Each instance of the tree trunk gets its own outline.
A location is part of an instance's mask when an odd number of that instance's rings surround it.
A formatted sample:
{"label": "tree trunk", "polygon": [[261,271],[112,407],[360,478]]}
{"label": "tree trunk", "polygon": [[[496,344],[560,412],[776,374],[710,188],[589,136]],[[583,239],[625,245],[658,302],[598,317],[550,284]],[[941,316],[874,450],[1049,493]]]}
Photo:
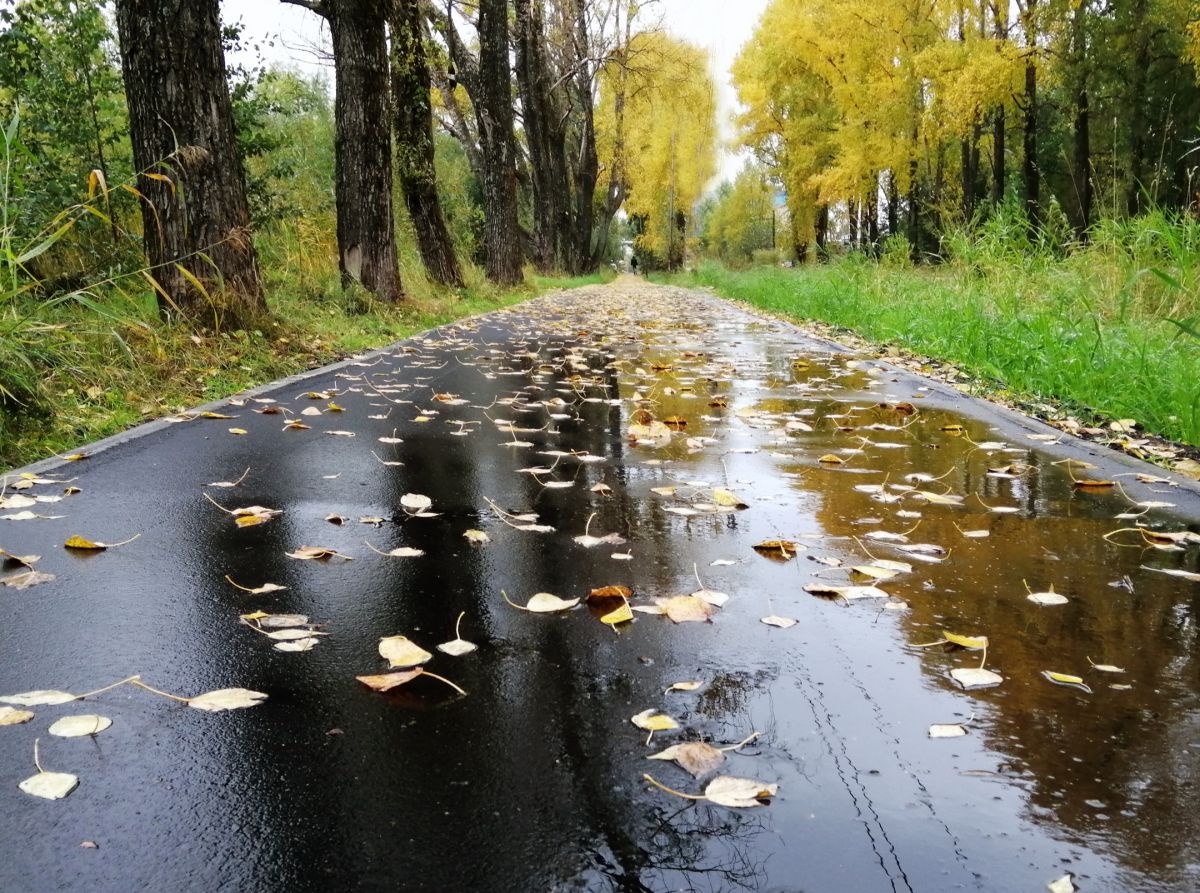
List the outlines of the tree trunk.
{"label": "tree trunk", "polygon": [[599,175],[599,164],[594,123],[595,96],[593,86],[594,66],[584,61],[591,55],[587,27],[587,0],[574,0],[575,52],[579,63],[575,78],[575,98],[580,117],[579,140],[575,178],[575,247],[576,266],[570,272],[579,274],[593,271],[599,263],[591,248],[595,223],[595,192]]}
{"label": "tree trunk", "polygon": [[387,48],[385,30],[386,0],[328,0],[319,6],[329,22],[335,62],[335,192],[339,262],[344,287],[354,280],[383,301],[396,301],[403,296],[397,265],[392,200],[392,170]]}
{"label": "tree trunk", "polygon": [[[991,201],[993,205],[999,205],[1004,199],[1006,171],[1006,149],[1005,145],[1006,127],[1006,115],[1004,106],[1000,105],[995,110],[993,118],[992,175]],[[1008,40],[1008,0],[1001,0],[993,6],[994,18],[994,35],[997,40],[1004,41]]]}
{"label": "tree trunk", "polygon": [[860,202],[851,198],[847,203],[849,245],[848,246],[851,251],[856,251],[861,247],[859,243],[859,215],[861,208]]}
{"label": "tree trunk", "polygon": [[899,235],[899,200],[894,171],[889,171],[888,176],[887,209],[887,231],[889,237]]}
{"label": "tree trunk", "polygon": [[166,314],[171,307],[195,319],[210,318],[216,327],[235,328],[251,322],[266,309],[251,232],[243,174],[235,144],[220,31],[218,0],[119,0],[116,10],[135,168],[144,172],[139,178],[145,250],[158,287],[159,309]]}
{"label": "tree trunk", "polygon": [[1040,220],[1040,170],[1037,157],[1038,100],[1037,91],[1037,32],[1035,19],[1037,0],[1026,0],[1023,22],[1026,49],[1025,82],[1023,101],[1023,172],[1024,202],[1027,220],[1035,226]]}
{"label": "tree trunk", "polygon": [[1090,164],[1090,113],[1088,88],[1085,19],[1087,4],[1083,1],[1076,9],[1072,20],[1073,64],[1076,80],[1076,110],[1073,131],[1073,167],[1072,174],[1078,209],[1075,225],[1076,237],[1082,242],[1086,241],[1092,215],[1093,187]]}
{"label": "tree trunk", "polygon": [[1150,50],[1146,21],[1147,13],[1147,0],[1137,0],[1134,5],[1131,33],[1135,42],[1134,60],[1129,72],[1130,82],[1129,121],[1131,140],[1128,180],[1126,186],[1126,205],[1129,215],[1137,215],[1142,209],[1143,201],[1147,116],[1145,110]]}
{"label": "tree trunk", "polygon": [[540,272],[572,270],[571,250],[575,229],[571,212],[565,146],[565,130],[566,116],[555,101],[552,91],[554,78],[546,57],[547,40],[543,21],[541,0],[514,0],[516,77],[523,113],[522,120],[526,146],[529,154],[533,197],[534,227],[531,259]]}
{"label": "tree trunk", "polygon": [[998,205],[1004,200],[1005,186],[1006,163],[1005,158],[1006,153],[1005,144],[1006,122],[1005,110],[1002,105],[996,109],[993,118],[993,127],[992,166],[993,170],[991,194],[992,205]]}
{"label": "tree trunk", "polygon": [[867,229],[867,239],[866,246],[869,253],[874,257],[878,257],[880,244],[880,234],[878,220],[878,176],[872,176],[872,191],[865,203],[865,222]]}
{"label": "tree trunk", "polygon": [[426,54],[424,23],[418,0],[394,0],[390,13],[392,91],[398,173],[406,206],[413,224],[423,264],[431,279],[440,284],[453,287],[463,287],[464,281],[442,211],[436,184],[430,91],[431,83]]}
{"label": "tree trunk", "polygon": [[511,77],[508,50],[508,12],[506,0],[479,0],[477,31],[479,39],[479,84],[473,99],[482,148],[485,224],[486,276],[498,285],[513,285],[522,281],[520,238],[518,222]]}
{"label": "tree trunk", "polygon": [[815,232],[816,254],[818,262],[826,262],[828,258],[827,241],[829,217],[829,207],[826,203],[818,208],[815,221]]}

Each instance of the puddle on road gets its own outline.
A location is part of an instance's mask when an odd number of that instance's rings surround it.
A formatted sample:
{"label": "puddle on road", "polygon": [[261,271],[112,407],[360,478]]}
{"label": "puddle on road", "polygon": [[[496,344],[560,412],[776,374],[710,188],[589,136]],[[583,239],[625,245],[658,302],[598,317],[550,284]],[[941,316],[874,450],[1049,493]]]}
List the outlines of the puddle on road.
{"label": "puddle on road", "polygon": [[[140,458],[154,437],[96,457],[65,520],[15,529],[3,545],[14,553],[39,534],[158,517],[165,523],[101,562],[72,562],[13,609],[2,690],[65,686],[79,692],[140,669],[148,679],[189,692],[239,684],[271,695],[262,707],[213,719],[124,697],[95,701],[115,722],[90,752],[55,750],[55,766],[79,773],[82,785],[50,818],[15,790],[36,723],[3,730],[4,766],[5,852],[23,852],[0,875],[11,890],[40,862],[61,882],[83,869],[59,849],[108,834],[87,869],[103,888],[126,878],[239,886],[268,875],[290,890],[351,886],[423,889],[752,890],[1035,890],[1071,871],[1081,889],[1183,890],[1200,883],[1200,821],[1194,808],[1200,747],[1196,614],[1200,583],[1150,570],[1198,571],[1195,544],[1171,552],[1127,529],[1196,530],[1196,521],[1134,502],[1176,502],[1170,487],[1121,477],[1122,488],[1078,488],[1094,471],[1058,461],[1039,442],[958,414],[860,356],[828,352],[785,327],[682,292],[654,289],[623,303],[595,289],[444,331],[384,357],[273,395],[294,412],[311,405],[302,390],[328,391],[344,412],[299,417],[312,428],[280,432],[282,415],[187,423],[161,435],[176,461],[164,467]],[[780,785],[771,805],[742,810],[682,800],[645,784],[642,773],[691,794],[708,782],[647,755],[684,740],[733,745],[757,730],[757,740],[728,754],[719,772]],[[571,598],[611,584],[632,587],[634,607],[704,588],[730,596],[708,624],[643,614],[613,630],[599,620],[614,604],[538,616],[505,605],[544,591]],[[462,611],[462,637],[481,646],[462,658],[437,655],[427,666],[468,690],[465,699],[425,679],[383,695],[364,690],[353,676],[384,672],[378,638],[403,633],[427,649],[450,639]],[[306,653],[280,653],[236,620],[252,609],[308,614],[328,635]],[[240,530],[197,495],[206,481],[229,480],[252,468],[238,488],[209,492],[224,504],[283,508],[278,519]],[[963,691],[949,673],[983,665],[1004,678],[995,688]],[[629,718],[649,708],[675,718],[681,729],[647,736]],[[300,545],[322,545],[355,558],[326,564],[284,557]],[[887,596],[846,600],[804,589],[871,585]],[[772,560],[752,548],[767,539],[795,542],[791,560]],[[251,587],[272,580],[288,590],[251,598],[226,584],[224,574]],[[986,652],[934,644],[947,633],[988,639]],[[403,495],[428,495],[437,518],[400,510]],[[190,847],[166,867],[145,855],[144,839],[164,849]],[[422,549],[420,558],[379,557],[365,546]],[[963,725],[965,736],[931,741],[930,724]],[[630,444],[629,424],[643,424],[662,445]],[[1044,679],[1043,670],[1080,677],[1089,690]],[[586,533],[626,540],[585,548],[572,539]],[[1027,596],[1052,591],[1068,601],[1041,607]],[[87,618],[84,627],[64,636],[61,617]],[[483,529],[492,541],[472,547],[461,534]],[[786,630],[761,623],[770,614],[798,621]],[[503,521],[488,503],[537,521]],[[664,691],[683,679],[703,682],[696,691]],[[516,529],[525,522],[554,527],[553,534]]]}

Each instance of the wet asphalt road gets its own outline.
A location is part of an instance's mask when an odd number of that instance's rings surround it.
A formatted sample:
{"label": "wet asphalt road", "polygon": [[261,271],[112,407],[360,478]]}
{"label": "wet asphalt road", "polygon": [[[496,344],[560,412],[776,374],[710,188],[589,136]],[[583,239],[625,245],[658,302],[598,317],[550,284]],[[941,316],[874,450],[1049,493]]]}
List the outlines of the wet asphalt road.
{"label": "wet asphalt road", "polygon": [[[76,462],[38,470],[44,482],[5,496],[82,492],[26,509],[58,519],[0,520],[0,548],[43,556],[35,568],[56,578],[26,590],[0,588],[0,694],[52,688],[81,694],[138,672],[149,685],[184,696],[237,685],[269,695],[260,707],[210,714],[125,686],[79,703],[32,707],[34,720],[0,729],[0,890],[493,890],[1036,891],[1070,871],[1081,890],[1187,891],[1200,885],[1200,695],[1196,623],[1200,583],[1159,571],[1198,571],[1196,545],[1168,552],[1119,527],[1200,530],[1200,496],[1179,479],[1138,483],[1133,465],[1074,443],[1047,443],[1045,429],[699,294],[624,282],[551,297],[429,334],[219,410],[237,418],[170,422]],[[689,793],[708,782],[646,755],[687,739],[733,744],[758,731],[719,771],[780,786],[771,804],[743,810],[678,799],[643,782],[643,773]],[[701,586],[730,596],[707,624],[643,614],[613,630],[598,619],[612,603],[541,616],[509,607],[540,591],[574,599],[606,584],[631,586],[637,607]],[[461,635],[480,649],[459,658],[437,653],[426,667],[463,687],[465,698],[427,678],[380,695],[354,678],[386,671],[378,639],[403,633],[427,649],[451,639],[461,613]],[[307,614],[326,634],[311,651],[284,653],[238,618],[253,611]],[[916,647],[946,631],[989,637],[986,666],[1005,677],[1000,687],[963,692],[947,672],[980,664],[980,653]],[[846,570],[882,559],[910,563],[912,570],[875,583],[888,598],[816,598],[804,585],[865,583]],[[80,786],[62,801],[37,800],[17,788],[32,772],[35,737],[44,768],[77,774]],[[62,740],[46,733],[58,716],[98,712],[114,722],[98,736]],[[676,425],[668,443],[632,445],[627,435],[639,408]],[[269,522],[241,529],[203,494],[230,508],[258,505],[282,511]],[[682,727],[647,738],[629,718],[652,707]],[[137,540],[95,555],[61,548],[75,534],[107,542]],[[792,539],[799,556],[782,562],[754,552],[756,542]],[[301,561],[284,554],[306,545],[331,548],[353,560]],[[1032,605],[1023,584],[1068,595],[1062,606]],[[965,737],[930,741],[930,723],[967,723]],[[433,517],[414,517],[400,502],[410,492],[430,498]],[[1043,679],[1043,669],[1083,676],[1091,693]],[[749,508],[716,512],[715,489],[730,490]],[[1073,486],[1083,476],[1120,479],[1124,490]],[[288,588],[256,597],[229,584],[273,583]],[[555,529],[524,531],[492,506]],[[422,549],[419,557],[383,557],[368,547]],[[573,539],[585,533],[624,538],[587,548]],[[963,497],[962,506],[927,500],[913,490]],[[786,630],[761,623],[769,614],[799,621]],[[664,691],[682,679],[703,682],[695,692]],[[939,546],[937,555],[901,551],[911,544]],[[1120,675],[1093,671],[1088,660],[1125,669]],[[491,542],[472,546],[467,529],[487,532]],[[1098,470],[1062,464],[1090,456]]]}

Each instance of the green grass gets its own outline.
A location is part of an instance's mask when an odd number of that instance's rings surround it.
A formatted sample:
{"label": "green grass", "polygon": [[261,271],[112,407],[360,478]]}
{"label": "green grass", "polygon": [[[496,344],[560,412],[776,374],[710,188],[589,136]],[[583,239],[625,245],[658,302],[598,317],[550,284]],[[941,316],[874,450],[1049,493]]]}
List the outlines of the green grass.
{"label": "green grass", "polygon": [[0,326],[0,384],[13,383],[8,400],[0,392],[0,471],[66,452],[139,423],[342,358],[454,320],[516,304],[550,290],[599,283],[611,278],[602,274],[565,280],[528,276],[525,286],[504,290],[491,286],[473,266],[464,270],[469,284],[462,292],[442,291],[426,282],[414,252],[402,252],[402,276],[409,298],[398,306],[387,306],[340,288],[328,227],[320,221],[291,221],[261,235],[257,241],[271,315],[256,330],[216,333],[163,324],[155,315],[153,294],[108,289],[99,294],[104,312],[75,303],[57,305],[35,295],[7,302],[4,319],[21,319],[20,339],[6,338]]}
{"label": "green grass", "polygon": [[1200,339],[1189,334],[1198,312],[1196,243],[1200,227],[1191,223],[1181,247],[1153,237],[1149,223],[1139,232],[1100,232],[1091,247],[1064,256],[1016,251],[1000,256],[982,249],[933,269],[850,258],[826,265],[794,269],[764,268],[734,272],[712,261],[670,280],[676,284],[711,286],[720,294],[793,319],[819,321],[845,328],[872,342],[898,345],[915,353],[950,362],[1019,399],[1054,401],[1086,421],[1102,418],[1137,420],[1146,430],[1173,440],[1200,446]]}

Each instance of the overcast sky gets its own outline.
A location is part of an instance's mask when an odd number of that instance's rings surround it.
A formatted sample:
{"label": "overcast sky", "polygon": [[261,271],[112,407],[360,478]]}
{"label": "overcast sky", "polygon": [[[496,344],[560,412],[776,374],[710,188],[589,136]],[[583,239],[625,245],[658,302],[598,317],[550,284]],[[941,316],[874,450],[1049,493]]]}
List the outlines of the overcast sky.
{"label": "overcast sky", "polygon": [[[676,36],[703,48],[708,52],[713,77],[718,87],[718,111],[723,144],[733,137],[731,118],[736,109],[736,97],[729,80],[729,68],[743,43],[750,37],[755,23],[767,5],[768,0],[658,0],[657,7],[665,28]],[[269,61],[310,71],[319,69],[316,60],[305,48],[319,45],[326,39],[319,17],[303,8],[271,0],[223,0],[223,15],[231,22],[241,20],[245,26],[243,36],[247,44],[258,43],[263,54]],[[718,180],[733,177],[742,164],[741,155],[729,151],[722,144]]]}

